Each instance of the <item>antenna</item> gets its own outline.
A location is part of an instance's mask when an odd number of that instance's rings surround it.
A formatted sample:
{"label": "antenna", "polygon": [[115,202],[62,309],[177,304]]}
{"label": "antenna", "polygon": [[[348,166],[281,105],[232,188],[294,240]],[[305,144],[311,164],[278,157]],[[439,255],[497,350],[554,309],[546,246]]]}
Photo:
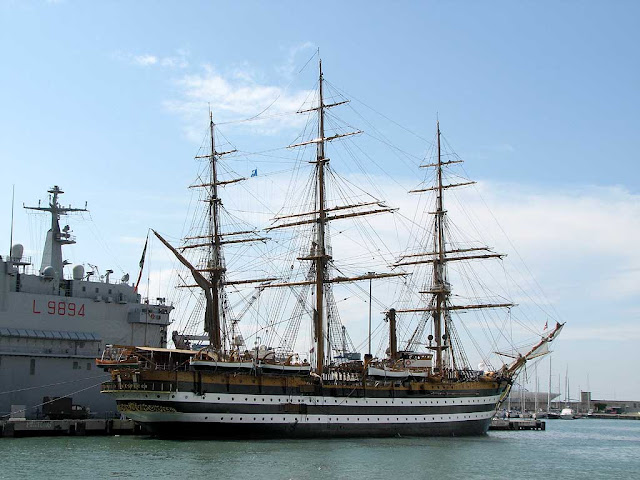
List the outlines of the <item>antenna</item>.
{"label": "antenna", "polygon": [[12,187],[12,193],[11,212],[11,216],[10,237],[10,241],[9,256],[10,260],[12,255],[11,251],[13,246],[13,241],[14,219],[14,211],[15,189],[15,184],[13,184]]}

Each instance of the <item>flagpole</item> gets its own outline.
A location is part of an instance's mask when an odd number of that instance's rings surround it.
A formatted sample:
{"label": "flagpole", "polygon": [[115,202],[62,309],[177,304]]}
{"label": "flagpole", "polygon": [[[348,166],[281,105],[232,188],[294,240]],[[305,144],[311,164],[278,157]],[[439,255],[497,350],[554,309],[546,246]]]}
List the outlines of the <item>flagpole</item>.
{"label": "flagpole", "polygon": [[145,243],[143,250],[141,259],[139,263],[139,267],[140,269],[139,273],[134,289],[134,293],[137,293],[139,285],[141,280],[146,254],[148,243],[149,236],[149,232],[147,232],[147,235]]}

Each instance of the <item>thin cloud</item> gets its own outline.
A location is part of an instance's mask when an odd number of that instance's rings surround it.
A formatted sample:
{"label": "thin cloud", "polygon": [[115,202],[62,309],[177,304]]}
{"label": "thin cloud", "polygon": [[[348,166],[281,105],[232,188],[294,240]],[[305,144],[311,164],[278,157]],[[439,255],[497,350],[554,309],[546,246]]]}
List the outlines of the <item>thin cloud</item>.
{"label": "thin cloud", "polygon": [[174,55],[163,56],[147,53],[138,54],[121,52],[115,52],[112,56],[117,60],[139,67],[161,67],[169,69],[183,69],[189,67],[188,54],[187,50],[177,50]]}
{"label": "thin cloud", "polygon": [[141,66],[145,66],[154,65],[158,63],[158,59],[156,56],[150,55],[146,54],[148,55],[137,55],[132,57],[132,62],[136,64]]}
{"label": "thin cloud", "polygon": [[173,70],[185,70],[185,74],[178,78],[173,79],[177,92],[174,98],[165,100],[163,104],[166,109],[182,118],[186,135],[190,139],[197,142],[201,141],[202,121],[210,107],[217,123],[231,123],[226,129],[242,128],[264,135],[273,135],[293,128],[300,129],[306,121],[306,116],[294,114],[299,108],[313,100],[314,91],[303,89],[289,88],[296,73],[296,69],[300,62],[299,54],[316,47],[310,42],[304,42],[289,49],[281,66],[276,66],[274,70],[282,82],[266,80],[265,72],[257,70],[247,61],[221,71],[212,65],[205,63],[199,67],[193,69],[189,61],[189,51],[177,49],[174,55],[163,56],[148,52],[142,53],[116,52],[111,55],[114,59],[137,67]]}
{"label": "thin cloud", "polygon": [[288,49],[287,58],[284,64],[276,69],[284,77],[290,79],[295,75],[297,68],[300,68],[299,61],[299,57],[302,52],[309,51],[317,47],[311,42],[307,41]]}
{"label": "thin cloud", "polygon": [[[256,75],[250,67],[235,68],[229,73],[221,73],[210,65],[204,65],[201,72],[186,75],[177,81],[180,93],[179,98],[163,103],[168,110],[181,116],[187,125],[187,133],[193,139],[200,140],[203,111],[210,106],[218,123],[235,122],[233,127],[248,127],[263,134],[274,134],[286,129],[300,128],[306,120],[304,116],[292,114],[314,93],[308,90],[299,90],[291,91],[278,85],[271,85],[256,79]],[[251,118],[267,109],[268,113],[262,119],[243,124],[240,120]]]}

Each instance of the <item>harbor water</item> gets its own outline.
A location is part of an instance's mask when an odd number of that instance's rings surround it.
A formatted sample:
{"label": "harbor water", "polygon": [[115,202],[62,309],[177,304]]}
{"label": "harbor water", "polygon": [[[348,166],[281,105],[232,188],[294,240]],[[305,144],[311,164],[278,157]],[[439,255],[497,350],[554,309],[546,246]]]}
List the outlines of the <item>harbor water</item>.
{"label": "harbor water", "polygon": [[159,478],[278,479],[368,479],[403,480],[429,478],[446,479],[529,479],[543,477],[558,479],[621,479],[640,478],[640,421],[579,419],[574,421],[548,420],[546,431],[493,431],[485,436],[457,438],[397,438],[375,439],[215,441],[211,440],[175,441],[132,436],[110,437],[72,437],[10,438],[0,439],[0,479]]}

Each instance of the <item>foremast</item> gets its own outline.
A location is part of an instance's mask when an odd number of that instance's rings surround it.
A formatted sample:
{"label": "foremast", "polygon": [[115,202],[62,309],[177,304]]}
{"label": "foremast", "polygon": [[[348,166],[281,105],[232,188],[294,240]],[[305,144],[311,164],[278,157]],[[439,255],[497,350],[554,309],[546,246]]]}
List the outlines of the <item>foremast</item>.
{"label": "foremast", "polygon": [[[429,296],[428,306],[420,308],[400,309],[396,313],[416,313],[423,312],[430,315],[433,321],[433,335],[429,335],[429,349],[435,351],[435,372],[441,374],[446,370],[455,370],[469,366],[456,364],[456,352],[452,351],[454,347],[452,340],[455,333],[451,318],[451,312],[457,310],[482,309],[486,308],[513,307],[513,303],[495,303],[460,305],[452,305],[450,301],[451,293],[451,286],[447,278],[447,264],[452,261],[470,260],[492,258],[503,258],[503,254],[494,253],[487,247],[449,249],[446,234],[446,211],[444,207],[444,193],[446,189],[470,185],[476,183],[472,181],[449,184],[443,184],[443,170],[448,165],[462,162],[462,159],[442,161],[441,134],[438,120],[437,125],[437,151],[436,162],[420,166],[422,168],[436,168],[436,186],[409,191],[411,193],[436,192],[435,211],[429,213],[434,214],[433,233],[433,251],[402,256],[395,266],[404,266],[426,264],[432,264],[432,279],[429,288],[418,293]],[[419,324],[407,345],[408,350],[417,344],[424,329],[426,317]],[[464,352],[460,351],[457,354],[461,355],[465,364],[467,363]],[[448,356],[443,355],[448,349]],[[469,255],[460,255],[465,253],[472,253]],[[446,357],[451,362],[445,362]]]}

